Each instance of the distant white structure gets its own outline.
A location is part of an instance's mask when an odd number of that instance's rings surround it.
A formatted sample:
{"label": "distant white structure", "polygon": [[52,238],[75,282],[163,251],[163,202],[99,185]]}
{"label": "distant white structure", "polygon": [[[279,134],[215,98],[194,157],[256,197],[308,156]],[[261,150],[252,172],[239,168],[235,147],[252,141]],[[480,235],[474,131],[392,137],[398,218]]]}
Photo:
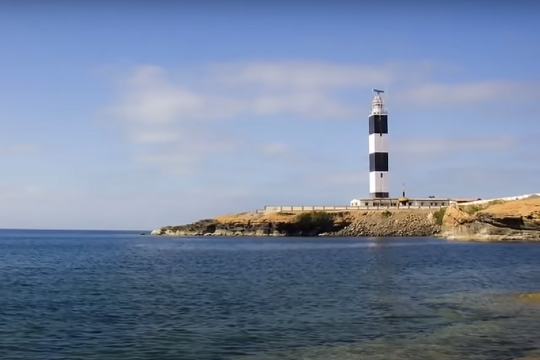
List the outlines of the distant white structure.
{"label": "distant white structure", "polygon": [[476,205],[485,204],[494,201],[509,201],[526,199],[534,197],[540,197],[540,193],[533,193],[531,194],[527,194],[514,196],[498,198],[487,199],[471,201],[467,202],[463,202],[464,205]]}
{"label": "distant white structure", "polygon": [[370,168],[369,179],[369,187],[371,198],[389,198],[389,192],[388,137],[388,117],[381,95],[384,91],[373,88],[375,94],[372,103],[372,110],[369,119],[369,164]]}

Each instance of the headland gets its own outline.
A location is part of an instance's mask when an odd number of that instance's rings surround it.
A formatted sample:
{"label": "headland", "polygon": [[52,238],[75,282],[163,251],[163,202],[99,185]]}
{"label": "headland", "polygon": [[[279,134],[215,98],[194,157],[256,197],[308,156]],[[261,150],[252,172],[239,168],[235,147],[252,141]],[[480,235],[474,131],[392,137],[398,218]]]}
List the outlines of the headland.
{"label": "headland", "polygon": [[342,236],[363,237],[412,236],[441,236],[452,240],[467,241],[540,241],[540,196],[531,196],[517,200],[498,200],[458,204],[456,203],[433,208],[381,207],[369,209],[351,209],[339,210],[334,207],[323,210],[283,211],[263,211],[243,213],[202,220],[191,224],[174,226],[166,226],[152,231],[152,235],[185,236]]}

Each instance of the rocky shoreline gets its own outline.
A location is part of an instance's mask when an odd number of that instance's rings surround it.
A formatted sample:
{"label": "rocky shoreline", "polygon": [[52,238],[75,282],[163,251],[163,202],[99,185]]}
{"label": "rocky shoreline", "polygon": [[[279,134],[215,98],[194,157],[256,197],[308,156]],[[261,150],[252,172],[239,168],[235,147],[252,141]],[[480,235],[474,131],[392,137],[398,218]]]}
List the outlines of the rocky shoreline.
{"label": "rocky shoreline", "polygon": [[152,231],[152,235],[178,236],[338,236],[361,237],[414,236],[439,236],[454,240],[467,241],[540,241],[540,197],[522,200],[489,203],[484,205],[452,206],[440,209],[414,209],[329,212],[279,213],[244,213],[203,220],[191,224],[176,226],[167,226]]}
{"label": "rocky shoreline", "polygon": [[434,215],[434,211],[420,210],[398,210],[400,211],[327,212],[308,212],[299,214],[291,213],[257,214],[241,214],[213,219],[208,219],[185,225],[164,227],[153,231],[152,235],[187,236],[427,236],[436,234],[440,232],[440,224],[437,224]]}

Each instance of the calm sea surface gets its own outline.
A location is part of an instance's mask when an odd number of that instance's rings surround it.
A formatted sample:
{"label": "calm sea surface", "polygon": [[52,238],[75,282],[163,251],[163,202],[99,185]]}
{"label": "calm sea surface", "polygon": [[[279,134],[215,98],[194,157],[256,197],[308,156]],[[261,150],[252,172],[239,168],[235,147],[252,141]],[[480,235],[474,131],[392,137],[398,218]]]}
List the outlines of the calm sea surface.
{"label": "calm sea surface", "polygon": [[508,359],[540,355],[540,306],[516,299],[516,293],[540,291],[540,244],[457,244],[431,238],[377,239],[289,238],[160,238],[124,232],[54,231],[4,231],[0,232],[0,359]]}

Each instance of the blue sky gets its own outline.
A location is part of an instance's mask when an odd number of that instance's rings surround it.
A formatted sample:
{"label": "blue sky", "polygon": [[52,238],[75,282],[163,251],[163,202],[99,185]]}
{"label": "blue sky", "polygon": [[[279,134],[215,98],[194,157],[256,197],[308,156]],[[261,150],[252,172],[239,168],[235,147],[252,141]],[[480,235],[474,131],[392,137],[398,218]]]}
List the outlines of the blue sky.
{"label": "blue sky", "polygon": [[352,198],[368,196],[367,122],[373,87],[384,88],[389,112],[391,192],[397,196],[404,185],[410,196],[490,197],[539,192],[540,176],[540,74],[539,7],[532,2],[441,2],[328,2],[127,2],[5,2],[0,3],[0,165],[0,227],[33,228],[148,229],[167,224],[176,224],[225,213],[253,210],[268,204],[347,204]]}

